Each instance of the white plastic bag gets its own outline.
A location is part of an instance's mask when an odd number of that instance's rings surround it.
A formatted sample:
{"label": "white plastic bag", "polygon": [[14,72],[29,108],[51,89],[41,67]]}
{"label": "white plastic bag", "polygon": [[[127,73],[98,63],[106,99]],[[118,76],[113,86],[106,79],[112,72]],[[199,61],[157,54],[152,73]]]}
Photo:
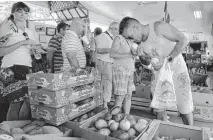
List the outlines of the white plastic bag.
{"label": "white plastic bag", "polygon": [[158,80],[157,78],[157,83],[155,89],[155,90],[152,101],[150,107],[158,109],[163,109],[163,110],[177,106],[176,105],[176,99],[174,86],[173,79],[173,72],[171,71],[170,64],[169,65],[167,58],[166,60],[165,58],[164,63],[159,73]]}

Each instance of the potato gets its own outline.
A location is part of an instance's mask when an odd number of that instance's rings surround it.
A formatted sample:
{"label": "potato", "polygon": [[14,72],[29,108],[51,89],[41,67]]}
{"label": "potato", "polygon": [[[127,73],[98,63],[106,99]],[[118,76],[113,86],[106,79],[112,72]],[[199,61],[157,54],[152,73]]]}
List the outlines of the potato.
{"label": "potato", "polygon": [[104,128],[108,126],[107,122],[103,119],[99,119],[99,120],[95,122],[95,125],[97,129],[99,129]]}
{"label": "potato", "polygon": [[101,135],[109,136],[111,132],[110,131],[108,128],[103,128],[99,130],[98,133],[103,134]]}
{"label": "potato", "polygon": [[128,140],[129,139],[129,135],[128,132],[125,132],[121,134],[118,136],[118,139],[123,140]]}
{"label": "potato", "polygon": [[122,120],[123,119],[123,115],[121,114],[117,114],[113,116],[113,119],[118,122]]}
{"label": "potato", "polygon": [[128,131],[129,136],[132,137],[136,135],[136,130],[134,128],[130,128]]}

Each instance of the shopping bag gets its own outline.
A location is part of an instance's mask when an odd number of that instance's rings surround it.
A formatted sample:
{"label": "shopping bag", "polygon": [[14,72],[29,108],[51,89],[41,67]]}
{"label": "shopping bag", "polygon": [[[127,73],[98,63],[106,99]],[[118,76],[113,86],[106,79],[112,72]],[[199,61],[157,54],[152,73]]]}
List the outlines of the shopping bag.
{"label": "shopping bag", "polygon": [[174,86],[173,79],[173,72],[171,70],[170,65],[167,59],[166,60],[165,58],[164,63],[159,73],[159,74],[156,85],[154,92],[153,98],[151,103],[150,107],[158,109],[163,109],[163,110],[177,106],[176,105],[176,99]]}

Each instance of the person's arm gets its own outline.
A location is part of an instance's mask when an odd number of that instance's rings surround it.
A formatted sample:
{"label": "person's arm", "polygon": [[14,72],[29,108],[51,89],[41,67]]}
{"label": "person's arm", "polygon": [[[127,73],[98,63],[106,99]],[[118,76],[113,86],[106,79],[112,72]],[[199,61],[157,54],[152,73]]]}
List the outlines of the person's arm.
{"label": "person's arm", "polygon": [[116,59],[131,58],[132,58],[132,54],[130,53],[118,53],[118,50],[123,48],[121,48],[122,46],[121,45],[121,41],[119,36],[117,36],[113,41],[112,46],[110,52],[110,57]]}
{"label": "person's arm", "polygon": [[35,41],[34,41],[30,39],[28,40],[24,40],[14,44],[10,45],[6,46],[8,45],[4,46],[0,46],[0,57],[3,56],[7,55],[7,54],[11,53],[15,50],[24,45],[35,45],[36,44]]}
{"label": "person's arm", "polygon": [[80,68],[79,63],[77,59],[76,54],[74,51],[70,51],[66,53],[68,60],[71,66],[72,67],[77,68],[75,69]]}
{"label": "person's arm", "polygon": [[187,46],[188,42],[188,41],[187,37],[176,28],[170,24],[168,24],[164,22],[160,22],[159,26],[157,28],[158,33],[167,39],[171,41],[176,42],[176,44],[174,48],[170,54],[169,57],[170,55],[173,59],[174,58],[183,52],[184,48]]}
{"label": "person's arm", "polygon": [[52,67],[54,67],[53,60],[54,52],[57,51],[57,47],[61,45],[60,44],[55,38],[51,38],[51,39],[48,44],[47,55],[47,59],[50,72],[49,70],[49,72],[53,73],[54,68]]}
{"label": "person's arm", "polygon": [[76,37],[75,37],[70,33],[67,32],[63,39],[64,44],[63,48],[64,46],[64,50],[66,54],[66,55],[71,67],[75,67],[73,68],[78,69],[80,67],[79,64],[79,63],[76,56],[76,49],[75,49],[77,46]]}

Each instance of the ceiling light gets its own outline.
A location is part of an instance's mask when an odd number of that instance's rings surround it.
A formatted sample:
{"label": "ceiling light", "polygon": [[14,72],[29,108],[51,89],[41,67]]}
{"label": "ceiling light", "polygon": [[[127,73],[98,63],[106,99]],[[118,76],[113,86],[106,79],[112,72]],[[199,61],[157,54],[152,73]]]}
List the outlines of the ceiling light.
{"label": "ceiling light", "polygon": [[194,15],[196,19],[201,19],[202,18],[202,14],[201,11],[194,11]]}

